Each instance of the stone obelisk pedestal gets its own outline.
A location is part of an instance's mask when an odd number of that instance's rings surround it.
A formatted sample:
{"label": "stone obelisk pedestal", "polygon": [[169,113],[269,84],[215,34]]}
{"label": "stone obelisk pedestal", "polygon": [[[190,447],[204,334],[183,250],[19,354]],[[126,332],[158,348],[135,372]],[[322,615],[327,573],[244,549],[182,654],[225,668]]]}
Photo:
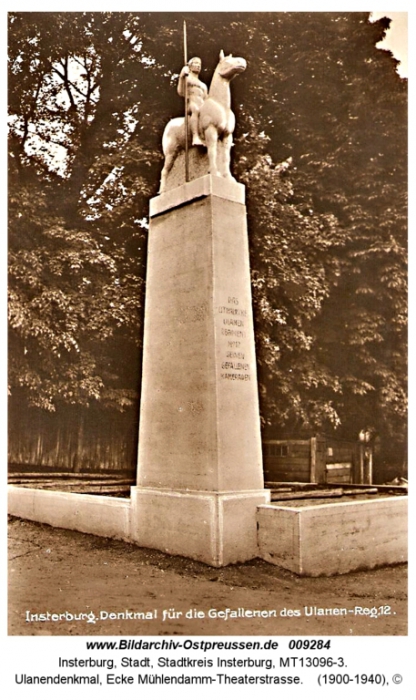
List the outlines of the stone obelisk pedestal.
{"label": "stone obelisk pedestal", "polygon": [[151,199],[145,316],[142,394],[141,402],[137,485],[132,491],[135,538],[140,545],[200,560],[217,567],[257,557],[256,507],[269,502],[269,492],[264,489],[248,249],[244,186],[233,181],[205,175]]}

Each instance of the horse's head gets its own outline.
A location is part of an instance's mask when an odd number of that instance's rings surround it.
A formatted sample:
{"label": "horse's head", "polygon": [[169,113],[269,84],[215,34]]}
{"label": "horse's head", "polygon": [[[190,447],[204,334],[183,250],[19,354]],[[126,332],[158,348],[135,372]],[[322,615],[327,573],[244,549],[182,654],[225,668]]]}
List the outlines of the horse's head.
{"label": "horse's head", "polygon": [[219,56],[219,63],[217,67],[217,71],[220,76],[228,80],[230,80],[238,74],[246,70],[247,64],[245,59],[240,57],[235,57],[231,55],[225,56],[222,49]]}

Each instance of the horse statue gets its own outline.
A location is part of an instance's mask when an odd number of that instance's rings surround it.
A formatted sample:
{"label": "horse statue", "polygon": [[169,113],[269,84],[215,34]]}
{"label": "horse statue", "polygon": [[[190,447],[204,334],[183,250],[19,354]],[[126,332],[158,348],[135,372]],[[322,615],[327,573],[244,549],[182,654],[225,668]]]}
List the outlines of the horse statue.
{"label": "horse statue", "polygon": [[[212,175],[233,179],[230,170],[230,156],[232,144],[232,136],[235,126],[235,117],[231,109],[230,81],[237,75],[246,69],[246,60],[240,57],[225,56],[222,50],[219,56],[219,62],[215,70],[207,96],[200,109],[198,127],[200,138],[208,153],[209,171]],[[167,177],[173,166],[175,159],[180,152],[185,150],[185,117],[179,117],[169,121],[164,130],[162,141],[162,145],[165,161],[161,176],[160,192],[165,191]],[[191,131],[188,123],[188,143],[191,143]]]}

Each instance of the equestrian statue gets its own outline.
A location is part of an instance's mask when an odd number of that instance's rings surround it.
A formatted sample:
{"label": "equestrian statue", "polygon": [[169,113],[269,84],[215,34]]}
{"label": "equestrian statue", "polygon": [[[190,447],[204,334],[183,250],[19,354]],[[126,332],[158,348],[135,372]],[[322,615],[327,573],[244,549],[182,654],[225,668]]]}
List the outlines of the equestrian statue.
{"label": "equestrian statue", "polygon": [[230,171],[230,158],[232,143],[232,136],[235,126],[235,117],[231,109],[231,100],[230,81],[237,75],[246,69],[246,60],[240,57],[226,56],[222,50],[219,56],[219,62],[214,73],[209,90],[203,82],[198,79],[201,68],[201,59],[194,57],[184,67],[179,75],[178,93],[186,98],[185,117],[174,118],[168,122],[163,133],[162,144],[165,161],[161,176],[160,193],[167,189],[167,178],[178,155],[185,150],[187,156],[188,145],[207,149],[210,174],[216,176],[234,180]]}

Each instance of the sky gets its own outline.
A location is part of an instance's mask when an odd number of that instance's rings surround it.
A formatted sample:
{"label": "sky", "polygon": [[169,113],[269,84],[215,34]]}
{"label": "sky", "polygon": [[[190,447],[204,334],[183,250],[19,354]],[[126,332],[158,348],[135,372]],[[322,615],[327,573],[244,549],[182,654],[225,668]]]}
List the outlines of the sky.
{"label": "sky", "polygon": [[392,51],[393,55],[401,62],[398,68],[398,73],[403,77],[408,77],[408,12],[372,12],[373,19],[377,19],[386,16],[392,19],[392,23],[384,41],[378,44],[378,48],[386,48]]}

